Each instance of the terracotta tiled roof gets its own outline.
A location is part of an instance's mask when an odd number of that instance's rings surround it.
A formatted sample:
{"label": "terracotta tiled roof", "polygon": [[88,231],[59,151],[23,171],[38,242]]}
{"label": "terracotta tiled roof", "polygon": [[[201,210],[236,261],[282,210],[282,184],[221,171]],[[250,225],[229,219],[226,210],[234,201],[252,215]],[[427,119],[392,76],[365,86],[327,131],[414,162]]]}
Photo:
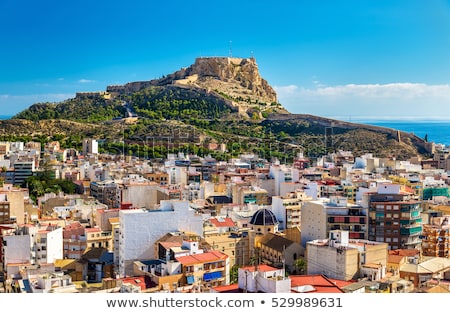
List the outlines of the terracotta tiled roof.
{"label": "terracotta tiled roof", "polygon": [[177,257],[176,259],[183,265],[190,265],[206,263],[216,261],[223,260],[229,257],[225,254],[221,252],[217,251],[211,251],[205,253],[197,254],[186,256]]}
{"label": "terracotta tiled roof", "polygon": [[173,247],[180,247],[181,245],[181,243],[175,242],[159,242],[160,245],[166,249],[169,249]]}
{"label": "terracotta tiled roof", "polygon": [[262,264],[255,267],[254,265],[250,266],[242,267],[243,270],[247,270],[248,271],[253,272],[257,270],[261,272],[264,272],[277,270],[277,268],[268,265]]}
{"label": "terracotta tiled roof", "polygon": [[215,218],[211,218],[210,221],[214,226],[219,227],[231,227],[235,226],[235,225],[232,219],[230,218],[219,219]]}
{"label": "terracotta tiled roof", "polygon": [[99,232],[101,231],[100,228],[94,227],[92,228],[87,228],[86,227],[85,232],[89,233],[92,232]]}
{"label": "terracotta tiled roof", "polygon": [[[341,288],[354,282],[348,282],[340,280],[330,279],[322,275],[293,275],[288,277],[291,279],[291,285],[293,292],[303,292],[330,293],[345,293]],[[310,287],[303,289],[306,291],[301,291],[304,286]]]}
{"label": "terracotta tiled roof", "polygon": [[400,264],[400,263],[405,257],[406,256],[398,255],[388,255],[388,263],[391,263]]}
{"label": "terracotta tiled roof", "polygon": [[124,283],[127,283],[132,284],[141,288],[141,290],[147,289],[146,288],[145,277],[143,276],[139,276],[135,277],[128,277],[119,279]]}
{"label": "terracotta tiled roof", "polygon": [[219,286],[213,287],[214,290],[219,293],[240,293],[243,291],[238,287],[240,286],[236,283],[237,284],[232,284],[223,286]]}
{"label": "terracotta tiled roof", "polygon": [[419,255],[420,251],[417,249],[397,249],[395,250],[388,250],[389,255],[393,255],[408,256],[414,256]]}

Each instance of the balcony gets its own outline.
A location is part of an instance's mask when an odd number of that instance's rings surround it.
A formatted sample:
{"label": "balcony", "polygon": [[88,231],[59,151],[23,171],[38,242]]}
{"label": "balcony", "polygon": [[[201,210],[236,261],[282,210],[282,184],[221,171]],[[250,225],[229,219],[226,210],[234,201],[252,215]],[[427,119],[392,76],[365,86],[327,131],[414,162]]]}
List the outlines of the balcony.
{"label": "balcony", "polygon": [[419,239],[415,239],[413,240],[409,240],[405,242],[402,242],[403,245],[408,246],[416,246],[421,244],[423,242]]}
{"label": "balcony", "polygon": [[411,212],[413,214],[414,214],[413,212],[421,212],[420,204],[416,203],[417,204],[411,204],[407,205],[403,204],[401,205],[400,210],[402,212]]}
{"label": "balcony", "polygon": [[204,264],[203,269],[203,270],[207,272],[215,271],[219,270],[222,271],[226,268],[223,267],[225,266],[221,264]]}
{"label": "balcony", "polygon": [[209,272],[204,274],[203,277],[203,281],[206,281],[219,280],[223,278],[222,272],[220,271],[217,271],[213,272]]}
{"label": "balcony", "polygon": [[413,225],[409,225],[407,226],[403,226],[400,230],[400,234],[403,235],[419,235],[422,231],[422,226]]}

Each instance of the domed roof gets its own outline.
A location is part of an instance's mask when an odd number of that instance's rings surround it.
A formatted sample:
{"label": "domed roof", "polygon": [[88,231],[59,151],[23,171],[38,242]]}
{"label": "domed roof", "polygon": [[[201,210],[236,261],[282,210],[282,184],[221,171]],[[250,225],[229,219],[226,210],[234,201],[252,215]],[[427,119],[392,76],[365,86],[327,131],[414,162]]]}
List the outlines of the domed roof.
{"label": "domed roof", "polygon": [[266,226],[273,225],[277,225],[279,224],[274,214],[271,210],[267,209],[263,208],[265,209],[260,209],[254,213],[250,221],[250,224],[255,225],[261,225]]}

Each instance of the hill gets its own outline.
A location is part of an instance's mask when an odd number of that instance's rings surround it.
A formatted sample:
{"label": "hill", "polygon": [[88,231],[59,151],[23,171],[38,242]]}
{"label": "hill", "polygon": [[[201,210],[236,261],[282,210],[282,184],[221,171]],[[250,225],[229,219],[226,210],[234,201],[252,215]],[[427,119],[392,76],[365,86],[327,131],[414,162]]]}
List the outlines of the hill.
{"label": "hill", "polygon": [[[283,160],[290,160],[300,151],[311,157],[339,150],[350,150],[357,156],[368,152],[381,157],[409,158],[413,156],[430,154],[431,144],[414,135],[391,129],[334,120],[316,116],[290,113],[278,102],[275,91],[260,75],[255,59],[211,57],[196,59],[194,64],[161,78],[147,81],[131,82],[124,85],[108,86],[104,92],[78,92],[75,98],[56,103],[38,103],[19,113],[10,120],[0,121],[0,135],[4,140],[13,138],[44,141],[59,140],[63,147],[77,147],[84,136],[102,139],[101,150],[113,153],[119,151],[147,157],[163,157],[168,152],[180,151],[210,154],[220,159],[225,159],[243,152],[252,152],[266,158],[277,157]],[[227,149],[216,149],[224,144]]]}

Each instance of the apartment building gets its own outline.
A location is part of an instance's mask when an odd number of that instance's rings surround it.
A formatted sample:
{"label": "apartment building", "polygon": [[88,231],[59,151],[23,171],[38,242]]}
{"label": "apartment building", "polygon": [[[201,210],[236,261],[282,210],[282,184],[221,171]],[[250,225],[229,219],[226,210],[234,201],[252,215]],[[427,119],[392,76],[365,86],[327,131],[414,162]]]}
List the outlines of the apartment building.
{"label": "apartment building", "polygon": [[81,258],[83,254],[87,247],[87,241],[85,231],[85,227],[77,221],[71,223],[64,227],[63,232],[63,255],[65,259],[75,259],[77,260]]}
{"label": "apartment building", "polygon": [[93,227],[91,228],[86,228],[85,230],[86,244],[88,248],[104,248],[109,251],[112,252],[114,247],[113,244],[113,236],[112,231],[104,231],[102,230],[98,227]]}
{"label": "apartment building", "polygon": [[161,188],[156,182],[152,182],[142,177],[136,177],[132,176],[124,179],[122,181],[119,185],[120,191],[120,198],[122,203],[132,203],[133,207],[140,208],[153,209],[158,203],[158,197],[157,193]]}
{"label": "apartment building", "polygon": [[258,293],[291,293],[291,278],[286,277],[284,268],[276,268],[269,265],[261,264],[262,265],[240,267],[238,270],[238,286],[240,290],[245,293],[247,292]]}
{"label": "apartment building", "polygon": [[348,202],[347,198],[343,197],[332,197],[330,198],[322,198],[318,200],[305,202],[302,207],[302,222],[303,220],[301,239],[302,244],[305,248],[307,242],[313,240],[321,238],[328,238],[330,232],[336,230],[348,231],[350,239],[368,239],[368,210],[359,205]]}
{"label": "apartment building", "polygon": [[233,203],[238,204],[245,204],[254,203],[260,205],[265,205],[269,204],[268,194],[267,190],[254,186],[233,185],[232,188]]}
{"label": "apartment building", "polygon": [[106,205],[110,208],[116,208],[120,207],[121,200],[121,194],[119,184],[113,181],[94,181],[90,183],[90,195],[96,199],[100,202]]}
{"label": "apartment building", "polygon": [[82,154],[85,156],[93,155],[98,154],[98,141],[94,139],[88,138],[82,140]]}
{"label": "apartment building", "polygon": [[366,193],[363,197],[363,206],[367,206],[369,213],[368,239],[374,241],[381,242],[385,242],[389,244],[390,249],[400,249],[398,248],[409,249],[420,248],[422,231],[422,216],[421,218],[422,206],[421,201],[417,200],[412,191],[398,184],[381,184],[377,186],[377,191]]}
{"label": "apartment building", "polygon": [[205,227],[203,236],[205,240],[211,247],[211,249],[223,252],[229,256],[230,267],[233,267],[235,265],[241,266],[249,263],[251,255],[250,256],[251,247],[250,238],[247,230],[240,229],[223,231],[218,231],[216,227]]}
{"label": "apartment building", "polygon": [[120,210],[119,217],[119,271],[120,275],[131,275],[134,261],[139,260],[151,259],[155,258],[153,246],[158,239],[163,235],[170,232],[183,231],[200,235],[203,233],[203,221],[202,216],[189,207],[189,202],[178,200],[165,200],[160,203],[159,208],[154,210],[134,209],[124,210]]}
{"label": "apartment building", "polygon": [[289,193],[284,196],[276,196],[272,197],[272,205],[271,203],[272,210],[280,224],[278,229],[283,230],[297,227],[301,227],[301,209],[304,203],[313,199],[305,194],[307,193],[301,191],[297,191]]}
{"label": "apartment building", "polygon": [[3,235],[2,261],[4,269],[8,272],[8,267],[20,264],[43,264],[52,263],[57,259],[63,259],[63,229],[57,225],[45,225],[35,226],[26,224],[20,226],[15,229]]}
{"label": "apartment building", "polygon": [[182,285],[192,285],[197,287],[199,291],[207,291],[211,288],[222,285],[229,285],[229,272],[230,270],[229,257],[225,254],[219,251],[213,251],[177,257],[176,259],[181,265],[182,272],[183,276],[182,281]]}
{"label": "apartment building", "polygon": [[31,250],[32,256],[32,264],[39,264],[54,263],[58,259],[63,259],[63,228],[56,225],[52,225],[48,224],[50,225],[40,227],[32,240],[34,239],[33,245]]}
{"label": "apartment building", "polygon": [[10,215],[10,203],[8,198],[6,194],[1,194],[0,192],[0,224],[12,224],[13,221],[11,220]]}
{"label": "apartment building", "polygon": [[143,260],[134,262],[134,275],[144,275],[150,278],[150,279],[155,286],[155,290],[161,290],[175,292],[207,292],[212,288],[229,284],[229,273],[230,265],[228,261],[228,254],[215,250],[204,251],[200,246],[205,244],[193,239],[199,236],[176,233],[169,233],[164,236],[157,242],[155,254],[159,257],[156,259]]}
{"label": "apartment building", "polygon": [[388,245],[383,243],[357,239],[350,239],[348,231],[333,230],[329,234],[328,239],[318,239],[306,242],[306,252],[307,274],[324,274],[328,277],[347,281],[365,277],[367,277],[371,280],[380,280],[385,277],[388,257]]}
{"label": "apartment building", "polygon": [[422,252],[424,256],[443,257],[449,257],[450,235],[450,215],[435,217],[431,217],[430,224],[423,224],[422,247]]}
{"label": "apartment building", "polygon": [[35,165],[35,161],[22,160],[18,160],[16,161],[15,161],[13,166],[14,170],[14,185],[16,185],[20,186],[24,184],[27,178],[31,177],[34,173],[36,170]]}

